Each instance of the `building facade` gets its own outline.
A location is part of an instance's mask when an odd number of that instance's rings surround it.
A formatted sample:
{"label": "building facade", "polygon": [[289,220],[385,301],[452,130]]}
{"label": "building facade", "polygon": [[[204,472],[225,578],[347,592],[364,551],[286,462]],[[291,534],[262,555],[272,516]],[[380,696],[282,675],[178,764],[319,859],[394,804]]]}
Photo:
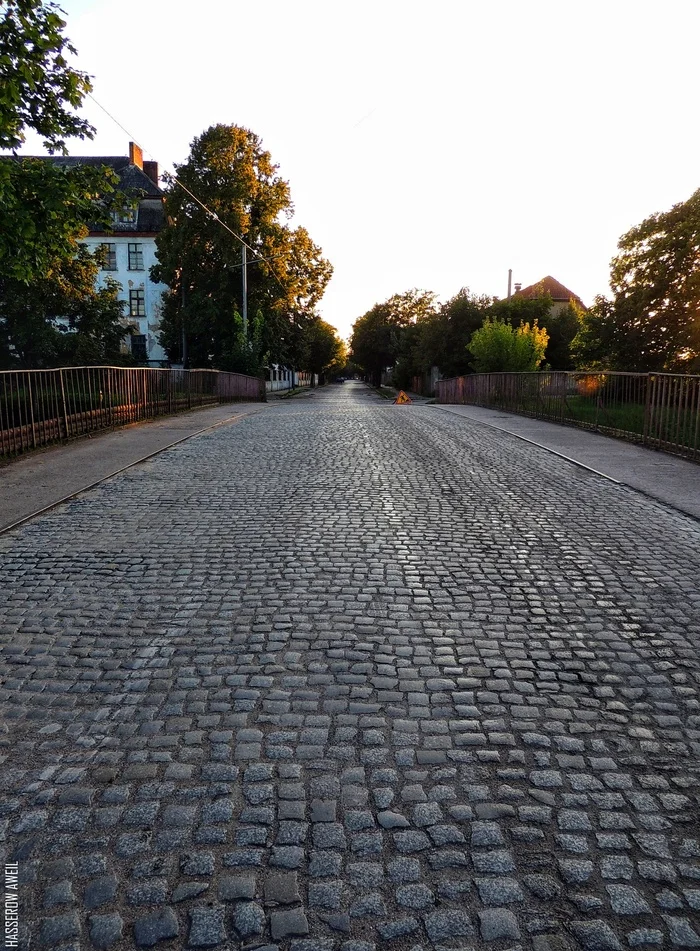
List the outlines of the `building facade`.
{"label": "building facade", "polygon": [[49,161],[65,165],[89,164],[109,167],[117,174],[124,201],[121,210],[113,215],[111,230],[105,231],[92,227],[83,242],[93,253],[99,251],[103,263],[97,283],[103,286],[110,277],[120,285],[118,296],[123,302],[124,326],[135,329],[125,337],[125,346],[140,363],[156,367],[168,365],[167,356],[159,341],[162,296],[167,286],[150,281],[150,269],[156,262],[156,237],[165,224],[164,195],[158,184],[158,163],[143,160],[142,150],[131,141],[128,156],[52,157]]}

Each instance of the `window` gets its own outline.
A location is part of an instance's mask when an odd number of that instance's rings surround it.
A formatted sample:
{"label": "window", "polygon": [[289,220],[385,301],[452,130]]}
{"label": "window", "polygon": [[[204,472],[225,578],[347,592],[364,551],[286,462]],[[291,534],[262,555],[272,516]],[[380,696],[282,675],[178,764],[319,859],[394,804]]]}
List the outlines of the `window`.
{"label": "window", "polygon": [[136,270],[144,270],[143,255],[143,245],[140,243],[128,243],[128,269],[133,271]]}
{"label": "window", "polygon": [[117,211],[111,212],[111,217],[114,224],[133,224],[137,222],[138,202],[131,200],[126,200],[123,206]]}
{"label": "window", "polygon": [[147,362],[146,335],[131,335],[131,351],[134,358],[140,362]]}
{"label": "window", "polygon": [[117,270],[116,250],[116,243],[100,243],[98,250],[101,262],[101,269],[107,271],[113,271]]}
{"label": "window", "polygon": [[130,290],[129,294],[130,316],[135,317],[145,317],[145,290]]}

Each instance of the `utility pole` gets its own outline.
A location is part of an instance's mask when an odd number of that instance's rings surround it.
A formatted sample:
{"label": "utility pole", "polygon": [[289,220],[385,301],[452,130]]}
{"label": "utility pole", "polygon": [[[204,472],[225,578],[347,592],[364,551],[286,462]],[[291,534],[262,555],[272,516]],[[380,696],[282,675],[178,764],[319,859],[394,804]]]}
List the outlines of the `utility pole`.
{"label": "utility pole", "polygon": [[241,244],[242,259],[242,317],[244,338],[247,342],[248,336],[247,298],[247,250],[245,244]]}
{"label": "utility pole", "polygon": [[185,315],[184,311],[185,305],[185,294],[184,271],[181,271],[181,285],[182,307],[182,322],[181,345],[181,360],[183,369],[187,367],[187,341],[185,323]]}

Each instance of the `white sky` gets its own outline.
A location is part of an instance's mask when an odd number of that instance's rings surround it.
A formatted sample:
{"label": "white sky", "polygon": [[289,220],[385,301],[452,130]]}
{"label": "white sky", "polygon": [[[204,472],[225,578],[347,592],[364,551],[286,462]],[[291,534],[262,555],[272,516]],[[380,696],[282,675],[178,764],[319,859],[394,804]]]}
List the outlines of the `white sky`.
{"label": "white sky", "polygon": [[[127,128],[163,170],[186,159],[192,139],[214,123],[241,124],[256,132],[289,183],[296,208],[294,223],[304,225],[336,269],[321,306],[322,315],[346,336],[353,321],[377,302],[414,287],[434,290],[444,301],[465,285],[476,293],[506,296],[508,267],[524,286],[551,274],[588,302],[608,289],[609,263],[620,235],[649,214],[688,198],[700,185],[698,102],[700,4],[695,0],[587,0],[431,0],[264,0],[61,0],[69,22],[65,31],[79,51],[78,65],[93,76],[95,98]],[[82,112],[99,130],[94,142],[70,144],[71,154],[126,155],[129,137],[89,101]],[[35,140],[23,151],[37,153]]]}

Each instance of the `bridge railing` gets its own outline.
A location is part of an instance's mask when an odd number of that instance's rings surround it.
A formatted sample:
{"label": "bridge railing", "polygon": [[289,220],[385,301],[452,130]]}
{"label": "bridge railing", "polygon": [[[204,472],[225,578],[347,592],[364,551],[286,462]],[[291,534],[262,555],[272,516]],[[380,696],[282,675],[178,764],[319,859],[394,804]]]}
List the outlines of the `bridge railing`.
{"label": "bridge railing", "polygon": [[197,407],[237,401],[261,401],[265,399],[264,381],[250,376],[211,370],[193,370],[92,366],[34,370],[0,371],[0,458],[104,429],[159,416],[177,413]]}
{"label": "bridge railing", "polygon": [[436,385],[437,403],[478,405],[585,428],[700,461],[700,375],[615,372],[546,371],[530,373],[497,373],[475,374],[438,381]]}

